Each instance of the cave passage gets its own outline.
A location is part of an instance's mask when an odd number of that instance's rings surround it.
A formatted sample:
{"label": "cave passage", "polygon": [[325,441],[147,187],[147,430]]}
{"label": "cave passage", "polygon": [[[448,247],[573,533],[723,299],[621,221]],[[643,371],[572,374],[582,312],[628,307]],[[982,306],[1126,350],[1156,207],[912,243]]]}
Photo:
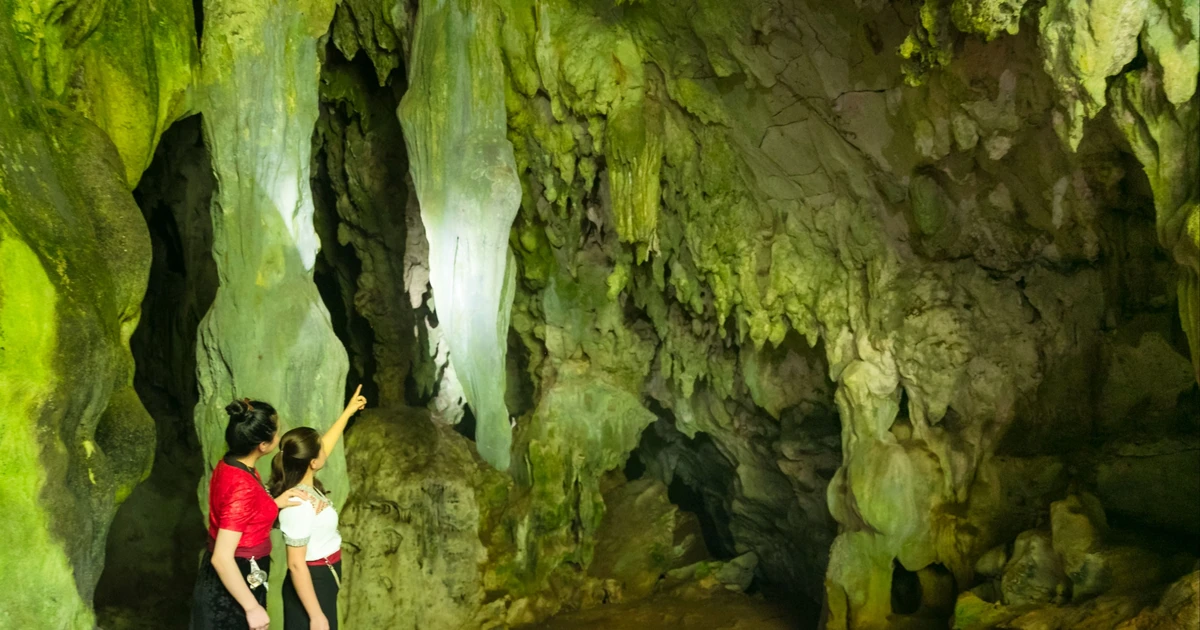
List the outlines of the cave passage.
{"label": "cave passage", "polygon": [[[14,463],[1,468],[0,501],[21,545],[0,546],[0,627],[126,630],[185,628],[206,533],[207,467],[223,453],[229,397],[268,400],[285,429],[329,426],[358,385],[369,400],[319,467],[336,515],[344,560],[338,619],[347,629],[823,630],[1200,627],[1200,10],[1196,0],[984,1],[334,0],[0,2],[0,442]],[[266,609],[280,630],[287,548],[276,536]]]}
{"label": "cave passage", "polygon": [[204,470],[192,417],[198,397],[195,347],[199,323],[213,301],[218,282],[212,258],[210,203],[215,181],[201,132],[201,117],[197,115],[178,121],[164,134],[152,162],[133,194],[148,224],[153,250],[149,284],[142,306],[142,317],[130,343],[136,363],[135,387],[141,401],[154,420],[157,437],[153,466],[148,479],[136,487],[117,513],[109,532],[104,569],[94,599],[101,628],[186,627],[191,604],[191,592],[207,533],[195,495]]}

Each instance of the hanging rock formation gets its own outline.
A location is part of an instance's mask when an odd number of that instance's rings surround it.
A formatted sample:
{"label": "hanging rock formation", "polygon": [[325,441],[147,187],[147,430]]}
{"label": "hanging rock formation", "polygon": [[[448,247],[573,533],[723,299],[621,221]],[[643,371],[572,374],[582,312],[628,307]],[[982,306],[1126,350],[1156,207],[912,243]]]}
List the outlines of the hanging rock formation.
{"label": "hanging rock formation", "polygon": [[[212,247],[221,286],[199,336],[197,431],[207,464],[221,454],[222,404],[237,395],[278,402],[286,425],[328,423],[345,386],[347,347],[355,375],[373,381],[381,404],[348,430],[348,476],[335,456],[325,477],[344,506],[347,625],[412,628],[509,627],[646,596],[647,606],[756,585],[825,611],[828,628],[1170,626],[1194,600],[1200,488],[1200,132],[1196,0],[976,0],[834,3],[821,0],[465,0],[242,3],[210,0],[204,8],[203,53],[194,92],[216,176]],[[93,213],[62,172],[100,160],[125,187],[136,180],[184,82],[148,87],[121,113],[140,121],[134,130],[83,87],[105,84],[103,30],[136,23],[137,8],[78,2],[64,14],[20,13],[8,61],[4,138],[43,138],[3,157],[4,248],[27,259],[59,242],[23,226],[28,201]],[[79,625],[89,622],[87,577],[112,505],[98,502],[85,545],[34,522],[63,563],[40,590],[67,598],[53,610]],[[46,389],[84,413],[49,410],[85,427],[126,390],[128,365],[76,386]],[[85,318],[121,360],[141,285]],[[92,277],[39,262],[58,304],[92,304],[95,294],[71,292]],[[21,505],[33,519],[59,508],[56,476],[34,477]],[[86,268],[124,279],[146,271],[146,254],[132,247]],[[26,435],[67,435],[26,401],[3,418]],[[34,285],[5,271],[0,322],[17,328],[61,317],[12,317],[10,304]],[[80,113],[107,134],[117,149],[80,143],[90,154],[63,148],[60,136],[81,128]],[[129,41],[165,60],[173,42],[158,23]],[[49,195],[23,170],[48,159],[67,195]],[[19,470],[55,471],[65,456],[53,442]],[[94,256],[115,233],[98,232],[70,256]],[[143,447],[112,478],[144,475]],[[54,127],[20,111],[74,122]]]}
{"label": "hanging rock formation", "polygon": [[[339,416],[348,367],[345,348],[333,333],[329,314],[311,278],[319,246],[313,223],[313,203],[309,179],[313,130],[318,114],[317,40],[328,28],[334,6],[329,2],[279,2],[247,8],[243,3],[215,1],[205,3],[205,26],[201,56],[205,137],[218,184],[212,207],[213,251],[220,283],[215,300],[200,326],[197,350],[200,398],[195,411],[195,423],[207,468],[198,493],[206,515],[208,474],[224,452],[225,405],[232,399],[247,397],[270,402],[279,412],[282,431],[303,425],[326,428]],[[322,479],[336,505],[344,504],[349,490],[342,447],[339,442],[322,472]],[[270,616],[281,618],[282,571],[272,574]],[[284,566],[284,546],[274,546],[275,566]],[[259,470],[268,475],[270,458],[262,458]]]}
{"label": "hanging rock formation", "polygon": [[506,344],[515,268],[510,265],[507,236],[522,194],[509,142],[505,135],[503,70],[500,57],[498,7],[489,1],[445,0],[425,3],[417,16],[411,57],[409,86],[399,110],[410,158],[410,166],[428,241],[430,278],[442,333],[450,347],[450,361],[478,420],[477,446],[482,457],[501,471],[509,467],[511,439],[509,416],[504,401]]}
{"label": "hanging rock formation", "polygon": [[[225,405],[234,398],[250,397],[271,402],[280,413],[283,430],[302,425],[327,426],[337,418],[347,368],[345,350],[333,333],[327,311],[311,279],[319,246],[312,222],[313,211],[309,178],[312,130],[317,116],[317,39],[327,28],[333,12],[330,3],[275,3],[245,12],[239,3],[210,2],[206,7],[202,61],[205,96],[202,105],[206,138],[218,184],[213,207],[213,252],[221,282],[214,303],[202,322],[198,350],[200,397],[196,410],[196,426],[209,468],[224,454]],[[339,447],[330,458],[323,479],[339,503],[345,500],[344,460]]]}

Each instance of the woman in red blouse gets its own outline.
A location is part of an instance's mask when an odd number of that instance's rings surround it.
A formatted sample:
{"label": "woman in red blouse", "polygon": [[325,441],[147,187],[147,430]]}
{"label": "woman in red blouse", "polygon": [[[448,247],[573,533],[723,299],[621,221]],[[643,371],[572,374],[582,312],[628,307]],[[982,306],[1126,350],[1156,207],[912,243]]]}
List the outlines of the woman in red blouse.
{"label": "woman in red blouse", "polygon": [[209,531],[208,548],[196,583],[190,627],[194,630],[266,630],[270,622],[265,608],[271,546],[270,533],[280,509],[290,507],[292,498],[310,499],[301,491],[286,493],[272,500],[254,466],[260,457],[273,451],[278,445],[278,417],[274,407],[264,402],[245,399],[226,406],[230,419],[225,435],[228,451],[213,471],[209,491]]}

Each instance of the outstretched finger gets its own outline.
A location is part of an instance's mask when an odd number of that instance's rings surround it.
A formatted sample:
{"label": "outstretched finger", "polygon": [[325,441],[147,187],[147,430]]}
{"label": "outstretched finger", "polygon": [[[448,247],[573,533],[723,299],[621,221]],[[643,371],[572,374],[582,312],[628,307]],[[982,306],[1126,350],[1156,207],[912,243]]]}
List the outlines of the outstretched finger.
{"label": "outstretched finger", "polygon": [[353,396],[352,395],[352,399],[355,398],[359,397],[362,388],[362,384],[359,384]]}

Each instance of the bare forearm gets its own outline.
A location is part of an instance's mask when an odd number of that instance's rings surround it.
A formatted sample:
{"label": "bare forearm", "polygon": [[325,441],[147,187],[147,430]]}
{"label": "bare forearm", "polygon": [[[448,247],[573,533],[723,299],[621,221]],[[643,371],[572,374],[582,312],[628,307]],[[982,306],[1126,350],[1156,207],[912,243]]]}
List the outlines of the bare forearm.
{"label": "bare forearm", "polygon": [[367,403],[366,397],[361,396],[362,385],[360,384],[356,389],[349,402],[341,415],[330,428],[322,437],[322,447],[326,455],[332,454],[333,449],[338,441],[341,437],[350,418],[358,411],[364,408]]}
{"label": "bare forearm", "polygon": [[338,441],[342,436],[349,419],[354,415],[354,411],[347,410],[343,412],[335,422],[325,433],[322,437],[322,447],[326,454],[331,454]]}
{"label": "bare forearm", "polygon": [[254,596],[232,557],[224,558],[213,555],[212,564],[225,587],[245,610],[260,605]]}
{"label": "bare forearm", "polygon": [[324,615],[316,595],[311,576],[310,569],[306,563],[289,562],[289,568],[293,585],[310,618],[313,618]]}

